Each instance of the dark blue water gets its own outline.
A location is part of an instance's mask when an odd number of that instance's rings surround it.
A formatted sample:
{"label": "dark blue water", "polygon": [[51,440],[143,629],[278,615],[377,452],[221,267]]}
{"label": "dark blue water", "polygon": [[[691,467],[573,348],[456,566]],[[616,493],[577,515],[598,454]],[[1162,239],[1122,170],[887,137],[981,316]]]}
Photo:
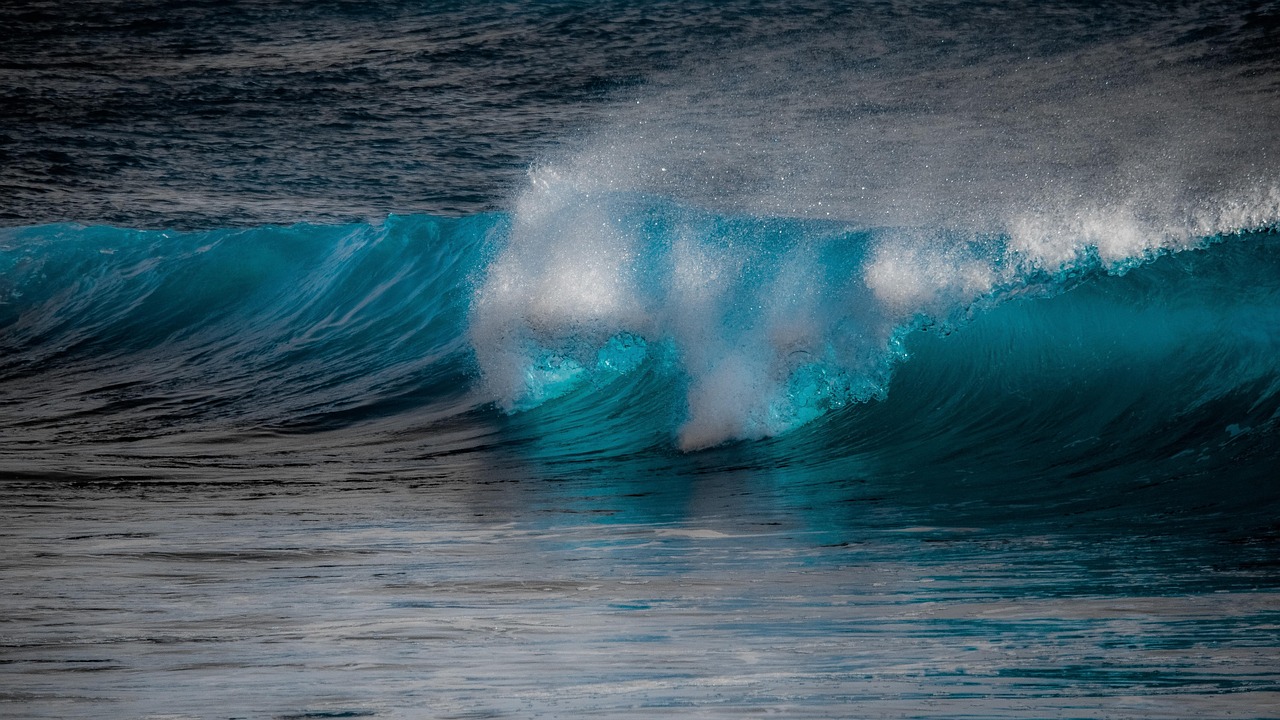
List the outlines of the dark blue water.
{"label": "dark blue water", "polygon": [[1280,116],[1280,6],[1273,3],[1151,4],[619,3],[84,3],[9,4],[0,15],[0,336],[0,715],[15,717],[896,717],[1280,717]]}

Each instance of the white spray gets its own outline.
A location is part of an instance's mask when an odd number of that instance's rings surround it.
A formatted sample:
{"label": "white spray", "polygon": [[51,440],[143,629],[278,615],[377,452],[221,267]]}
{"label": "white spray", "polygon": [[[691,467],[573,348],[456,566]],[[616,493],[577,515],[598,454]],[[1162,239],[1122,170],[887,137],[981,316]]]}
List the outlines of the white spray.
{"label": "white spray", "polygon": [[[609,338],[623,332],[675,345],[685,383],[687,410],[677,441],[686,450],[781,432],[831,407],[884,394],[893,363],[901,356],[900,333],[916,317],[943,317],[1035,273],[1048,276],[1090,263],[1118,269],[1156,254],[1196,246],[1205,236],[1275,224],[1280,215],[1279,91],[1266,71],[1204,60],[1205,43],[1168,41],[1181,29],[1176,16],[1058,47],[1042,32],[1012,26],[951,31],[908,16],[894,21],[912,29],[895,44],[895,28],[848,22],[791,36],[793,41],[717,54],[652,78],[647,88],[614,104],[607,124],[532,170],[529,185],[516,199],[510,236],[476,294],[471,335],[488,393],[509,412],[538,402],[556,361],[580,369]],[[839,220],[848,229],[879,229],[847,276],[831,281],[822,255],[839,243],[839,231],[791,246],[777,258],[762,243],[704,236],[706,223],[678,224],[670,238],[647,238],[626,216],[654,196],[725,215]],[[811,380],[824,404],[815,410],[794,392],[798,372],[826,367]],[[765,280],[744,296],[742,289],[763,264],[771,267]],[[952,53],[921,51],[931,43],[952,43]]]}

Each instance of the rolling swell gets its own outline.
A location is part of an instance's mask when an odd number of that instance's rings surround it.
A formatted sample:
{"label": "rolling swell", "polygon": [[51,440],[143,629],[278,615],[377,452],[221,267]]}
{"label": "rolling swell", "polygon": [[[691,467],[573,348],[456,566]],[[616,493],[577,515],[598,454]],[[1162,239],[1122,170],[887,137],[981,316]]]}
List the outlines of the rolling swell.
{"label": "rolling swell", "polygon": [[887,399],[832,419],[825,444],[861,449],[891,467],[927,467],[932,472],[983,469],[997,479],[1041,474],[1098,481],[1186,476],[1270,479],[1277,454],[1276,424],[1280,414],[1280,332],[1280,288],[1274,280],[1280,259],[1273,235],[1244,235],[1198,249],[1167,255],[1117,276],[1095,271],[1073,281],[1071,290],[1049,297],[1016,300],[988,309],[952,334],[917,332],[906,341],[909,360],[900,364]]}
{"label": "rolling swell", "polygon": [[485,215],[462,220],[392,216],[380,225],[266,227],[189,233],[59,225],[7,230],[1,240],[5,304],[0,309],[4,351],[0,365],[12,425],[56,428],[66,436],[139,436],[222,427],[304,428],[324,427],[413,408],[444,406],[457,389],[465,355],[458,331],[464,315],[466,275],[473,270],[484,234],[498,221]]}
{"label": "rolling swell", "polygon": [[[566,277],[538,273],[537,294],[522,297],[514,316],[492,305],[504,258],[522,229],[505,215],[390,217],[381,225],[295,226],[185,233],[58,225],[4,231],[1,382],[8,455],[21,458],[23,443],[52,441],[73,455],[76,444],[194,438],[213,432],[263,432],[364,443],[410,425],[422,458],[504,447],[549,466],[589,462],[794,468],[795,473],[969,478],[978,470],[993,484],[1026,478],[1216,477],[1267,478],[1280,454],[1276,439],[1280,392],[1280,247],[1269,231],[1227,234],[1178,250],[1155,250],[1121,262],[1103,262],[1096,251],[1052,272],[1013,261],[1008,238],[902,244],[903,231],[853,228],[830,222],[716,216],[643,198],[628,198],[630,239],[616,259],[579,244],[572,257],[592,260]],[[979,260],[994,273],[981,287],[934,275],[939,257],[953,270]],[[494,393],[494,358],[517,365],[518,397]],[[914,276],[890,273],[888,258],[914,262]],[[698,412],[711,416],[700,441],[688,441]],[[877,276],[899,283],[888,296],[875,294]],[[629,270],[620,277],[602,273],[615,259]],[[922,265],[920,247],[946,250]],[[568,259],[543,252],[546,269]]]}

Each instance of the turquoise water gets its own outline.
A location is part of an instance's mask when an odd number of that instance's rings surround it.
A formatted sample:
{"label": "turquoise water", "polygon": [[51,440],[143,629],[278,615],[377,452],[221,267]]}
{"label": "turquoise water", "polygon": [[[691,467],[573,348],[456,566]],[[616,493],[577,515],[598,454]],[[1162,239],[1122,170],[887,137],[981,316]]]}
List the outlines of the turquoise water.
{"label": "turquoise water", "polygon": [[[187,454],[214,446],[234,456],[241,439],[257,453],[283,453],[326,434],[356,462],[392,462],[388,447],[411,453],[410,463],[440,455],[521,456],[554,474],[577,464],[598,471],[664,475],[711,456],[730,467],[791,468],[805,476],[894,475],[941,487],[980,468],[992,484],[1055,480],[1081,486],[1177,481],[1199,495],[1189,477],[1241,484],[1241,490],[1214,502],[1245,507],[1267,492],[1276,452],[1280,256],[1269,231],[1218,235],[1108,263],[1087,248],[1051,272],[1012,249],[1009,237],[939,238],[899,256],[902,231],[789,219],[722,218],[666,205],[646,205],[610,240],[629,260],[603,268],[554,246],[512,263],[522,237],[503,213],[462,218],[393,217],[377,225],[310,226],[183,232],[54,225],[4,231],[6,446],[10,472],[95,477],[108,469],[125,477],[188,468]],[[251,462],[228,471],[228,479],[271,479]],[[903,264],[886,295],[876,274],[890,263]],[[152,449],[155,457],[133,467],[112,460]],[[937,255],[956,276],[930,275]],[[717,284],[689,287],[693,273]]]}
{"label": "turquoise water", "polygon": [[0,231],[0,716],[19,718],[1089,718],[1280,717],[1280,440],[1279,47],[1274,3],[942,3],[415,3],[205,4],[95,0],[70,6],[31,2],[0,10]]}

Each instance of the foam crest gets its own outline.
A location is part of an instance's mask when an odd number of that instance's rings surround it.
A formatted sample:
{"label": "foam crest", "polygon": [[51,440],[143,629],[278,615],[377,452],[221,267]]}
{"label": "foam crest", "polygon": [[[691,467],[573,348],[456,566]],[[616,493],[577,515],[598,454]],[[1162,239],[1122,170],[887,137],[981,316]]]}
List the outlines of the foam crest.
{"label": "foam crest", "polygon": [[865,284],[886,309],[901,315],[926,312],[935,314],[949,306],[988,294],[999,281],[995,253],[985,254],[965,241],[958,241],[942,236],[930,238],[918,233],[894,233],[877,245],[863,272]]}
{"label": "foam crest", "polygon": [[471,337],[487,391],[508,412],[533,407],[588,384],[599,385],[643,367],[668,377],[667,387],[683,396],[684,414],[673,423],[676,445],[691,451],[736,439],[757,439],[782,433],[849,404],[885,397],[895,368],[907,355],[903,341],[911,332],[937,323],[958,328],[979,312],[1013,297],[1058,295],[1086,274],[1120,274],[1162,255],[1206,244],[1204,233],[1243,219],[1261,227],[1275,220],[1265,206],[1210,208],[1178,225],[1153,223],[1123,204],[1096,211],[1030,214],[1009,223],[1010,231],[978,234],[956,230],[909,228],[862,229],[852,224],[795,219],[727,216],[657,198],[574,183],[561,171],[540,171],[522,199],[504,248],[490,265],[473,302]]}
{"label": "foam crest", "polygon": [[639,365],[668,374],[683,399],[684,417],[675,423],[678,445],[691,450],[734,439],[772,436],[851,403],[885,396],[907,334],[938,323],[953,327],[1009,297],[1056,295],[1084,273],[1123,273],[1158,256],[1204,245],[1206,238],[1274,225],[1280,217],[1280,154],[1270,151],[1280,133],[1280,97],[1266,78],[1270,60],[1259,56],[1255,73],[1204,61],[1215,48],[1182,32],[1181,20],[1153,7],[1109,10],[1114,19],[1064,5],[1048,13],[1064,31],[1050,41],[1042,31],[1046,18],[1021,19],[1017,13],[951,30],[908,14],[884,22],[909,34],[881,34],[875,24],[837,16],[776,42],[715,52],[669,73],[654,73],[646,86],[614,102],[601,126],[574,139],[535,168],[516,201],[511,234],[476,291],[471,335],[487,391],[506,410],[520,409],[570,391],[597,376],[595,352],[623,333],[672,350]]}
{"label": "foam crest", "polygon": [[[646,197],[596,191],[575,193],[576,202],[558,204],[567,195],[533,184],[520,204],[542,197],[550,204],[516,220],[502,252],[491,264],[473,303],[471,338],[488,393],[509,412],[532,407],[589,383],[600,384],[641,367],[648,354],[650,371],[668,374],[672,391],[683,394],[684,416],[673,425],[678,446],[689,451],[734,439],[754,439],[778,434],[853,400],[883,393],[891,360],[890,341],[902,311],[869,293],[858,268],[870,237],[844,226],[793,220],[762,221],[758,218],[728,218]],[[633,338],[626,361],[617,361],[619,338]],[[604,302],[590,294],[605,293]]]}
{"label": "foam crest", "polygon": [[[635,289],[632,237],[616,225],[616,218],[588,192],[556,180],[553,170],[551,180],[532,173],[532,182],[517,211],[505,250],[487,269],[485,284],[475,297],[471,334],[489,389],[506,409],[514,409],[543,396],[550,378],[559,382],[577,374],[568,370],[581,364],[584,352],[598,348],[613,334],[625,328],[644,326],[644,313]],[[551,346],[573,351],[563,357],[542,358],[542,371],[530,372],[530,354]]]}

